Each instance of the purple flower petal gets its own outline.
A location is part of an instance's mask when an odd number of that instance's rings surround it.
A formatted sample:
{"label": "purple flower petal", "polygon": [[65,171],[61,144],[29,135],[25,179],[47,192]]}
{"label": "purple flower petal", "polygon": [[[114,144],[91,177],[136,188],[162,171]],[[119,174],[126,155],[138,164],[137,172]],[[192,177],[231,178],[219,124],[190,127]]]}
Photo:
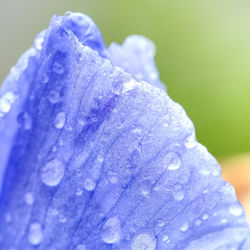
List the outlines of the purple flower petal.
{"label": "purple flower petal", "polygon": [[[115,49],[106,50],[100,33],[89,17],[73,13],[63,17],[54,17],[47,31],[35,41],[35,45],[24,59],[28,63],[23,67],[17,66],[10,74],[0,91],[1,129],[0,154],[5,156],[0,160],[2,170],[6,168],[0,203],[0,249],[137,249],[249,249],[249,227],[243,210],[237,201],[232,187],[221,179],[219,165],[206,149],[196,141],[194,127],[182,107],[171,100],[164,91],[153,86],[159,84],[158,80],[149,83],[136,81],[131,75],[115,65],[123,66],[123,59],[115,58]],[[140,66],[133,71],[133,67],[124,67],[136,78],[135,72],[140,72],[142,64],[153,66],[152,56],[149,61],[139,60]],[[151,73],[157,71],[142,71],[143,80],[148,80]],[[140,54],[131,52],[131,62]],[[111,55],[111,61],[107,59]]]}

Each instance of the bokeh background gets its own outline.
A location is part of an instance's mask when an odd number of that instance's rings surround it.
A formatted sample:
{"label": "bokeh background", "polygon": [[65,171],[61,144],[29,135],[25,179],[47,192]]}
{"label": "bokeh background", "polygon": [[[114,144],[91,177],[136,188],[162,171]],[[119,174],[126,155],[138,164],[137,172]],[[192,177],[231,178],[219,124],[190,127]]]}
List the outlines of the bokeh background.
{"label": "bokeh background", "polygon": [[[250,186],[250,181],[241,179],[250,175],[250,158],[247,154],[250,150],[250,0],[107,0],[45,0],[41,1],[27,0],[0,0],[0,83],[4,80],[11,66],[15,64],[18,58],[32,43],[33,39],[39,31],[47,27],[53,14],[63,14],[67,11],[74,11],[83,12],[91,16],[96,22],[101,30],[107,45],[114,41],[122,43],[126,36],[133,34],[142,34],[152,39],[157,47],[156,61],[159,69],[162,81],[166,83],[170,96],[176,101],[183,105],[189,116],[194,122],[198,139],[222,164],[226,168],[225,177],[238,188],[245,181],[247,186]],[[241,177],[237,176],[238,172],[243,173]],[[245,185],[242,190],[246,190]]]}

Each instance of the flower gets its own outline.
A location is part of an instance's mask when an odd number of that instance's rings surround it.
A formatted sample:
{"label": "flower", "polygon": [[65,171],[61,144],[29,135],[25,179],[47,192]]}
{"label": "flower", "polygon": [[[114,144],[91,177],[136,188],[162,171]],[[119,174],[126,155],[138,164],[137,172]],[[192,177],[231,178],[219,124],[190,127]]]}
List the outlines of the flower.
{"label": "flower", "polygon": [[48,29],[40,33],[35,40],[33,47],[26,52],[9,74],[0,90],[0,178],[2,186],[0,204],[0,249],[130,249],[134,250],[147,249],[249,249],[249,228],[243,209],[237,201],[233,188],[221,178],[219,165],[203,146],[196,141],[194,127],[182,107],[171,100],[160,81],[154,62],[154,45],[144,37],[136,36],[129,37],[122,46],[113,44],[107,49],[96,25],[89,17],[78,13],[69,13],[62,17],[54,16]]}

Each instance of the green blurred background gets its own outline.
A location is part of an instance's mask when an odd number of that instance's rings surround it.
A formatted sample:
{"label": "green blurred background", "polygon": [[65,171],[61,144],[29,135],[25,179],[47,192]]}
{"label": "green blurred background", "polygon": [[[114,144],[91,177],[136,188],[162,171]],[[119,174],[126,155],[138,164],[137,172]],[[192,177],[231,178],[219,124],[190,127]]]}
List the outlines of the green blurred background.
{"label": "green blurred background", "polygon": [[19,56],[32,44],[32,40],[39,31],[47,27],[52,14],[63,14],[68,10],[82,12],[91,16],[96,21],[108,46],[112,40],[121,43],[129,34],[142,34],[152,39],[157,47],[156,61],[163,81],[167,84],[170,96],[176,101],[183,105],[189,116],[194,122],[198,138],[218,159],[237,154],[250,151],[250,0],[123,0],[52,0],[37,1],[33,0],[0,0],[0,83],[5,78],[11,66],[15,64]]}

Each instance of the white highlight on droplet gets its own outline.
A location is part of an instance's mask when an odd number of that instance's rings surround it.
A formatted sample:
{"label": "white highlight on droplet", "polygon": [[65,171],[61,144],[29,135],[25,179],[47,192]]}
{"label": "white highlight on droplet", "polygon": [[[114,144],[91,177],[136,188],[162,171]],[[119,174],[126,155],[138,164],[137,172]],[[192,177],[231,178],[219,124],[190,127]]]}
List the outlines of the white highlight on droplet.
{"label": "white highlight on droplet", "polygon": [[132,250],[155,250],[156,248],[156,239],[152,234],[146,233],[141,233],[136,236],[132,242],[131,249]]}
{"label": "white highlight on droplet", "polygon": [[118,242],[120,240],[121,232],[121,223],[118,217],[115,216],[108,219],[103,226],[103,227],[101,235],[102,240],[106,243],[111,244]]}
{"label": "white highlight on droplet", "polygon": [[41,176],[42,182],[49,186],[57,186],[61,180],[64,174],[64,167],[63,163],[56,158],[50,161],[46,164],[44,166],[42,169]]}
{"label": "white highlight on droplet", "polygon": [[38,245],[42,241],[43,235],[41,225],[40,223],[32,223],[30,226],[29,230],[28,239],[30,243],[30,244],[34,245]]}

